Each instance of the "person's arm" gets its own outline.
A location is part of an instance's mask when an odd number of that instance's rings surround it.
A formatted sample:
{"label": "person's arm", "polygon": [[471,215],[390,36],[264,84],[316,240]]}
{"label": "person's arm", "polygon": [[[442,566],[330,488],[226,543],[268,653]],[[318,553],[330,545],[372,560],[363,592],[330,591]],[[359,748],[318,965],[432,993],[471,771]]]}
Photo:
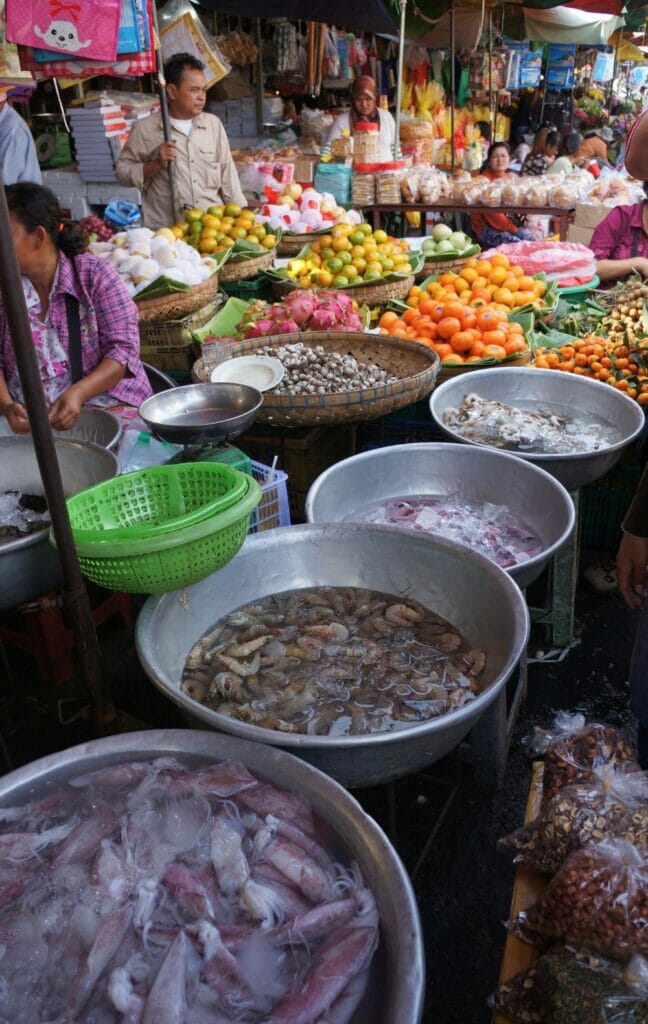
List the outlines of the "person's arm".
{"label": "person's arm", "polygon": [[617,581],[619,592],[630,609],[638,609],[643,602],[646,579],[646,568],[648,564],[648,466],[644,470],[629,510],[622,524],[623,534],[617,557]]}
{"label": "person's arm", "polygon": [[145,188],[147,182],[155,175],[165,170],[170,162],[176,159],[176,145],[174,141],[168,142],[163,141],[159,146],[151,146],[150,142],[147,137],[150,130],[142,127],[146,122],[134,126],[115,167],[115,174],[120,184],[135,187],[141,190]]}
{"label": "person's arm", "polygon": [[34,181],[40,185],[42,178],[32,137],[27,124],[16,125],[15,129],[9,134],[3,156],[2,166],[3,176],[6,184],[27,181]]}
{"label": "person's arm", "polygon": [[343,131],[350,130],[350,120],[348,114],[340,114],[334,121],[330,129],[325,143],[321,149],[321,156],[331,155],[332,149],[332,144],[334,140],[342,137]]}
{"label": "person's arm", "polygon": [[72,426],[79,416],[84,404],[97,395],[108,392],[117,385],[124,375],[127,367],[113,358],[104,358],[95,369],[86,376],[66,389],[52,405],[49,414],[50,423],[54,429],[65,430]]}
{"label": "person's arm", "polygon": [[634,271],[639,273],[644,277],[648,277],[648,258],[644,257],[632,257],[620,260],[608,259],[596,260],[596,269],[598,277],[602,281],[614,280],[626,277]]}
{"label": "person's arm", "polygon": [[22,404],[14,401],[9,391],[3,374],[0,372],[0,415],[5,416],[12,431],[18,434],[28,434],[30,429],[26,411]]}
{"label": "person's arm", "polygon": [[221,194],[225,203],[234,203],[240,206],[247,206],[247,200],[241,187],[238,175],[228,142],[227,135],[222,124],[218,121],[219,129],[218,150],[220,154],[221,170]]}
{"label": "person's arm", "polygon": [[590,247],[596,259],[597,274],[602,282],[627,277],[631,272],[635,271],[648,278],[648,258],[639,256],[622,259],[615,259],[614,255],[617,250],[619,243],[629,229],[624,211],[620,206],[611,211],[596,227],[590,242]]}

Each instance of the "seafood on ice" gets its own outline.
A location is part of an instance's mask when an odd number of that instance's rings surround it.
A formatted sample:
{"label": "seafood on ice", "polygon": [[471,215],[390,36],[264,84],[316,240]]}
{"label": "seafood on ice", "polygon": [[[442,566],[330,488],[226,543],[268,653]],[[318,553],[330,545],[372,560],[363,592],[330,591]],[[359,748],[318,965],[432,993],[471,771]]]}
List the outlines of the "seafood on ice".
{"label": "seafood on ice", "polygon": [[389,498],[371,507],[354,513],[347,518],[356,521],[399,525],[451,539],[485,555],[501,567],[507,569],[526,561],[541,553],[544,547],[532,530],[513,515],[507,506],[483,501],[471,501],[456,493],[442,496],[423,495]]}
{"label": "seafood on ice", "polygon": [[43,496],[30,494],[22,494],[16,490],[0,491],[0,542],[4,539],[11,539],[29,534],[47,527],[51,522],[46,500]]}
{"label": "seafood on ice", "polygon": [[26,805],[0,808],[0,1020],[9,1024],[262,1024],[344,1024],[351,1021],[369,986],[371,960],[378,943],[378,911],[356,863],[341,863],[331,845],[329,827],[317,820],[307,799],[253,776],[241,762],[227,761],[190,767],[170,756],[151,760],[113,764],[71,781]]}
{"label": "seafood on ice", "polygon": [[181,680],[182,689],[195,700],[216,711],[248,723],[285,732],[332,736],[361,735],[396,730],[452,712],[473,700],[485,685],[481,677],[487,658],[482,649],[472,649],[453,626],[412,599],[356,588],[317,587],[275,594],[232,612],[208,631],[189,652]]}
{"label": "seafood on ice", "polygon": [[513,451],[553,455],[563,455],[595,451],[607,446],[617,440],[612,429],[599,422],[585,420],[571,415],[566,412],[536,407],[524,409],[494,400],[489,400],[474,393],[467,395],[460,407],[446,409],[443,414],[444,424],[471,441]]}

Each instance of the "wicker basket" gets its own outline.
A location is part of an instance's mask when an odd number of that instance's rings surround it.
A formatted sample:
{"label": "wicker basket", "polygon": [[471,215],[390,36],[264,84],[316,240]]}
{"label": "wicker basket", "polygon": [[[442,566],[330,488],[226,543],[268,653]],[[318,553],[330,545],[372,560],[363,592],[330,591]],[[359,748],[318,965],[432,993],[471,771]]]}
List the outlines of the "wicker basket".
{"label": "wicker basket", "polygon": [[214,299],[218,291],[219,277],[219,271],[215,271],[208,279],[201,284],[186,291],[144,300],[137,302],[138,311],[140,324],[159,323],[166,323],[177,320],[204,307]]}
{"label": "wicker basket", "polygon": [[508,368],[525,366],[531,361],[531,351],[521,352],[519,358],[511,358],[504,361],[494,362],[488,365],[480,364],[479,363],[447,367],[442,366],[438,376],[438,383],[442,383],[453,378],[470,372],[474,370],[481,370],[491,368]]}
{"label": "wicker basket", "polygon": [[192,332],[204,327],[215,315],[223,303],[219,295],[214,301],[187,316],[177,320],[160,323],[141,323],[139,328],[140,340],[140,355],[144,361],[160,369],[178,371],[190,371],[199,349],[192,336]]}
{"label": "wicker basket", "polygon": [[276,249],[272,249],[260,256],[237,262],[227,261],[220,270],[220,280],[224,283],[228,283],[250,278],[254,277],[262,270],[272,266],[276,253]]}
{"label": "wicker basket", "polygon": [[[309,347],[322,346],[332,352],[350,354],[360,361],[376,365],[400,378],[396,383],[370,388],[331,394],[295,396],[267,391],[257,421],[276,426],[310,426],[362,422],[383,416],[414,403],[432,392],[440,369],[439,357],[427,347],[384,335],[344,332],[314,332],[295,335],[278,335],[236,343],[232,347],[232,357],[253,353],[266,346],[278,346],[299,341]],[[199,382],[209,382],[211,366],[204,358],[197,361],[193,369],[194,379]]]}
{"label": "wicker basket", "polygon": [[463,268],[470,258],[479,258],[479,254],[473,254],[473,257],[465,257],[444,261],[425,261],[421,269],[416,274],[416,281],[419,282],[433,275],[451,271],[459,272]]}
{"label": "wicker basket", "polygon": [[[396,280],[379,284],[369,283],[348,288],[338,288],[337,291],[344,291],[357,302],[361,305],[382,305],[392,300],[402,300],[406,298],[415,281],[415,276],[411,274]],[[282,299],[297,286],[290,281],[284,283],[274,280],[273,285],[273,292],[277,298]]]}
{"label": "wicker basket", "polygon": [[304,234],[282,235],[277,247],[277,254],[281,257],[294,257],[298,255],[305,246],[311,243],[318,237],[311,234]]}

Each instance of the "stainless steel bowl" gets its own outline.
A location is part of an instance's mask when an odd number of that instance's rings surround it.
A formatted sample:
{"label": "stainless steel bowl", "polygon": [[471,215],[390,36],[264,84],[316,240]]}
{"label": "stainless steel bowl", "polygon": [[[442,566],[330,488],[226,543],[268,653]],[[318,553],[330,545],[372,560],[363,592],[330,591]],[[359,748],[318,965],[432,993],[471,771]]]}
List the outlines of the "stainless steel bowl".
{"label": "stainless steel bowl", "polygon": [[245,431],[255,419],[264,400],[260,391],[246,385],[222,383],[188,385],[163,392],[146,399],[139,409],[139,414],[154,435],[161,439],[178,444],[194,444],[210,442],[222,442]]}
{"label": "stainless steel bowl", "polygon": [[[92,443],[111,450],[116,448],[122,432],[122,423],[116,416],[105,409],[91,406],[84,406],[81,411],[79,418],[67,431],[53,431],[56,437],[65,440],[71,440]],[[0,417],[0,437],[15,437],[4,417]]]}
{"label": "stainless steel bowl", "polygon": [[[49,526],[26,536],[13,539],[0,539],[0,612],[12,608],[59,586],[62,581],[62,571],[58,554],[48,541]],[[56,449],[65,493],[68,497],[95,484],[116,476],[119,471],[118,461],[113,453],[97,445],[68,440],[56,440]],[[44,490],[31,437],[13,436],[0,438],[0,492],[13,489],[26,493],[42,495]]]}
{"label": "stainless steel bowl", "polygon": [[[461,741],[502,689],[525,648],[528,635],[528,613],[521,591],[507,574],[484,557],[446,540],[436,540],[394,527],[351,524],[319,524],[272,530],[249,538],[237,556],[221,570],[186,590],[186,602],[173,593],[149,599],[140,614],[135,632],[139,659],[152,682],[194,720],[230,734],[290,749],[349,787],[374,785],[405,776],[443,757]],[[406,593],[451,621],[474,645],[486,648],[489,660],[484,677],[487,687],[477,699],[456,712],[391,733],[346,737],[293,735],[240,722],[197,703],[179,689],[185,659],[192,645],[219,619],[241,605],[281,591],[320,585],[365,587],[396,595]]]}
{"label": "stainless steel bowl", "polygon": [[574,527],[575,513],[573,502],[564,488],[546,472],[511,455],[489,449],[452,444],[417,443],[382,448],[356,455],[332,466],[321,474],[310,488],[306,502],[307,522],[338,522],[354,520],[367,509],[385,499],[424,494],[438,496],[458,494],[470,501],[506,504],[514,516],[531,528],[544,547],[540,554],[507,570],[520,587],[525,587],[538,577],[555,552],[566,542]]}
{"label": "stainless steel bowl", "polygon": [[621,392],[598,381],[557,371],[532,368],[492,368],[472,372],[447,381],[437,388],[430,399],[430,411],[437,424],[455,441],[479,447],[489,447],[468,440],[444,424],[443,414],[447,409],[460,406],[468,394],[475,393],[486,399],[498,401],[515,406],[520,401],[524,407],[561,408],[585,420],[590,415],[595,422],[603,422],[612,427],[618,438],[614,443],[597,451],[570,455],[545,455],[511,452],[517,457],[533,463],[551,474],[569,490],[575,490],[604,476],[619,460],[625,448],[636,439],[644,423],[643,409]]}
{"label": "stainless steel bowl", "polygon": [[176,755],[188,763],[199,764],[209,760],[235,759],[244,763],[250,771],[265,777],[274,784],[297,792],[309,800],[314,810],[331,828],[338,837],[346,856],[357,861],[376,899],[381,923],[381,937],[366,1001],[358,1010],[354,1020],[376,1024],[418,1024],[422,1017],[424,986],[424,959],[420,920],[410,881],[399,857],[383,832],[352,797],[334,781],[305,763],[283,752],[263,745],[212,733],[187,730],[153,730],[108,737],[52,754],[0,778],[0,806],[9,806],[36,799],[75,776],[118,762]]}

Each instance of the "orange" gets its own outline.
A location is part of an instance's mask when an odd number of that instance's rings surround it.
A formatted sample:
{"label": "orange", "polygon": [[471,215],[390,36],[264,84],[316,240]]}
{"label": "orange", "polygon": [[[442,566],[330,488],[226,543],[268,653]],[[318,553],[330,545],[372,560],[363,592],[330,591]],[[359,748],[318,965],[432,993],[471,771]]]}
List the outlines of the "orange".
{"label": "orange", "polygon": [[496,302],[512,307],[514,303],[514,294],[508,289],[504,287],[496,289],[492,296]]}
{"label": "orange", "polygon": [[497,313],[488,307],[480,309],[476,311],[476,324],[479,329],[483,331],[488,331],[495,327],[499,321],[498,320]]}
{"label": "orange", "polygon": [[491,262],[494,267],[499,268],[503,268],[508,269],[510,266],[510,262],[508,257],[504,254],[495,253],[491,258]]}
{"label": "orange", "polygon": [[387,328],[396,322],[399,318],[395,311],[387,311],[383,313],[379,320],[379,326],[383,328]]}
{"label": "orange", "polygon": [[521,325],[516,322],[512,321],[508,325],[508,330],[510,335],[516,334],[517,335],[523,335],[523,329]]}
{"label": "orange", "polygon": [[482,340],[478,340],[473,342],[473,344],[470,350],[470,355],[473,359],[477,358],[479,359],[483,358],[483,354],[485,346]]}
{"label": "orange", "polygon": [[470,257],[467,261],[464,269],[475,269],[477,266],[478,260],[474,257]]}
{"label": "orange", "polygon": [[464,280],[470,284],[472,284],[476,279],[479,276],[475,268],[470,266],[466,266],[460,273],[460,275]]}
{"label": "orange", "polygon": [[452,316],[442,318],[438,323],[437,328],[438,336],[444,340],[449,339],[461,330],[461,324],[459,319]]}
{"label": "orange", "polygon": [[439,342],[433,344],[433,348],[441,358],[444,358],[445,356],[453,354],[453,350],[451,345],[446,343],[437,343]]}
{"label": "orange", "polygon": [[533,291],[535,281],[530,277],[526,275],[522,275],[518,280],[518,289],[521,291]]}
{"label": "orange", "polygon": [[533,290],[536,296],[541,297],[545,295],[547,288],[545,282],[541,280],[538,280],[533,282]]}
{"label": "orange", "polygon": [[446,272],[439,277],[439,283],[443,286],[453,286],[457,275],[451,272]]}
{"label": "orange", "polygon": [[473,338],[471,332],[464,331],[460,331],[451,337],[451,344],[454,351],[461,353],[468,352],[473,347]]}
{"label": "orange", "polygon": [[452,366],[463,365],[465,361],[461,355],[457,353],[452,353],[442,357],[441,361],[444,366]]}
{"label": "orange", "polygon": [[486,345],[483,354],[483,358],[492,358],[498,360],[506,359],[506,352],[503,346],[493,344],[491,345]]}
{"label": "orange", "polygon": [[511,268],[511,272],[517,279],[521,278],[525,276],[523,268],[519,266],[514,266]]}
{"label": "orange", "polygon": [[476,268],[479,274],[488,277],[492,271],[493,267],[492,263],[488,260],[480,260],[477,264]]}
{"label": "orange", "polygon": [[462,303],[455,300],[456,301],[450,301],[444,304],[444,317],[455,317],[461,320],[465,312],[465,307]]}
{"label": "orange", "polygon": [[419,305],[419,300],[418,296],[410,296],[406,299],[406,303],[410,308],[417,309]]}
{"label": "orange", "polygon": [[503,330],[489,330],[483,334],[483,340],[486,346],[499,345],[503,347],[507,339]]}
{"label": "orange", "polygon": [[504,347],[506,352],[509,356],[516,353],[520,353],[526,351],[526,344],[522,337],[516,336],[517,337],[510,338],[506,341]]}
{"label": "orange", "polygon": [[473,354],[471,350],[471,354],[465,360],[466,364],[479,363],[483,362],[484,358],[482,354]]}
{"label": "orange", "polygon": [[502,267],[494,267],[490,275],[489,276],[491,284],[500,285],[503,283],[507,276],[507,272],[506,268]]}
{"label": "orange", "polygon": [[420,324],[418,328],[419,335],[427,339],[435,340],[437,336],[437,326],[433,322],[429,323]]}

